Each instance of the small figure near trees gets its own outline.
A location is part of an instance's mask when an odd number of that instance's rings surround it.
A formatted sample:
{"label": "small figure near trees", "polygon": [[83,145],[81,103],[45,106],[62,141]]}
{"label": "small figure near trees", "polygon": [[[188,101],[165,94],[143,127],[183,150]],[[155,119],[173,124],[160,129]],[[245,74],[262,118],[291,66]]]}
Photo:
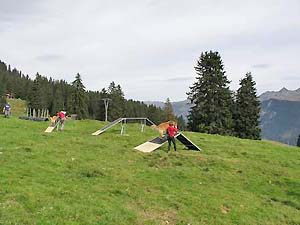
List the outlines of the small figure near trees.
{"label": "small figure near trees", "polygon": [[5,118],[9,118],[9,117],[11,113],[11,107],[9,103],[5,103],[4,107],[3,108],[3,112],[5,116]]}
{"label": "small figure near trees", "polygon": [[176,152],[176,148],[175,135],[176,135],[178,131],[177,127],[174,126],[174,122],[170,120],[169,125],[166,131],[167,135],[168,145],[168,152],[169,152],[171,147],[171,143],[173,143],[174,149]]}
{"label": "small figure near trees", "polygon": [[300,133],[299,135],[297,143],[297,146],[300,147]]}

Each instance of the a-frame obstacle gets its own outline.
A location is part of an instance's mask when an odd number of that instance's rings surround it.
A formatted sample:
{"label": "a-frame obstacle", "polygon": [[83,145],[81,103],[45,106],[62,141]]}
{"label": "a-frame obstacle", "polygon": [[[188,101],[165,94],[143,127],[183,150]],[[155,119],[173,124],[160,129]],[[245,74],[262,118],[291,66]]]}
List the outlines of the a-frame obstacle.
{"label": "a-frame obstacle", "polygon": [[141,131],[143,132],[146,124],[155,125],[152,121],[147,118],[120,118],[108,124],[99,130],[91,134],[95,136],[98,135],[99,135],[116,125],[120,123],[121,123],[121,134],[122,136],[125,132],[125,126],[128,121],[141,121]]}
{"label": "a-frame obstacle", "polygon": [[[163,138],[157,137],[138,146],[133,149],[135,149],[145,153],[148,153],[153,151],[157,149],[163,145],[167,142],[167,138],[165,135]],[[179,133],[174,137],[184,145],[190,150],[202,151],[201,150],[201,149],[191,141],[183,134],[181,133]]]}

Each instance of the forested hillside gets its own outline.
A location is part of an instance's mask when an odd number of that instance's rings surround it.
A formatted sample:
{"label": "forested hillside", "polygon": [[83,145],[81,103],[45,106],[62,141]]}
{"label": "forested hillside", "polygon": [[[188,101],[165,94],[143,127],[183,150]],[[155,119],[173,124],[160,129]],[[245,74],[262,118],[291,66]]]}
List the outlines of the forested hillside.
{"label": "forested hillside", "polygon": [[4,62],[0,61],[0,95],[10,94],[13,98],[20,98],[27,101],[28,107],[39,109],[47,108],[53,116],[58,110],[64,110],[70,113],[77,113],[78,107],[80,108],[81,114],[80,113],[81,118],[87,118],[103,120],[105,115],[103,98],[110,98],[108,120],[113,120],[122,117],[147,117],[156,123],[158,123],[165,120],[165,114],[163,110],[153,105],[147,105],[139,101],[129,100],[125,99],[121,86],[112,81],[107,88],[104,88],[100,91],[87,91],[82,83],[82,88],[83,94],[81,97],[81,105],[77,105],[78,97],[77,83],[82,81],[77,79],[79,74],[76,75],[76,79],[71,85],[64,80],[55,80],[37,73],[34,80],[17,69],[11,69],[10,65],[7,66]]}

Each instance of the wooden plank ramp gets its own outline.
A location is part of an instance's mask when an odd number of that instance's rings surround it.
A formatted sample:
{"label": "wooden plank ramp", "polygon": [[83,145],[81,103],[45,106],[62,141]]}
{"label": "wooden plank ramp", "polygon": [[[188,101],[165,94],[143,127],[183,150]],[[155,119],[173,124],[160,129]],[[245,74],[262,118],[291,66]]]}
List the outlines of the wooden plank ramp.
{"label": "wooden plank ramp", "polygon": [[147,153],[151,152],[157,149],[163,145],[167,142],[167,138],[166,137],[160,138],[161,137],[157,137],[140,145],[134,148],[136,150]]}
{"label": "wooden plank ramp", "polygon": [[47,128],[44,132],[49,133],[50,133],[58,126],[59,122],[57,122],[54,126],[52,125]]}
{"label": "wooden plank ramp", "polygon": [[121,122],[122,122],[123,118],[120,118],[108,124],[99,130],[93,133],[91,134],[95,136],[96,136],[101,134],[110,128]]}

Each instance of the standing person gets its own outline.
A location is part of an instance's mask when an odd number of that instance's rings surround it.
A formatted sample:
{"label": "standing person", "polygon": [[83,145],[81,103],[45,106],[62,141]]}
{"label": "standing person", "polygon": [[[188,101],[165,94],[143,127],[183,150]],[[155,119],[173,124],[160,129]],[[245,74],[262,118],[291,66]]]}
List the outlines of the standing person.
{"label": "standing person", "polygon": [[173,143],[174,149],[176,152],[176,148],[175,135],[177,134],[178,130],[174,125],[174,123],[175,122],[171,121],[170,120],[169,125],[166,131],[167,135],[168,145],[168,151],[170,151],[171,145],[171,143]]}
{"label": "standing person", "polygon": [[11,107],[9,103],[7,103],[4,105],[3,112],[6,118],[9,118],[11,109]]}
{"label": "standing person", "polygon": [[62,132],[64,129],[64,128],[66,120],[66,112],[65,111],[61,111],[57,113],[58,118],[61,126],[60,129]]}

